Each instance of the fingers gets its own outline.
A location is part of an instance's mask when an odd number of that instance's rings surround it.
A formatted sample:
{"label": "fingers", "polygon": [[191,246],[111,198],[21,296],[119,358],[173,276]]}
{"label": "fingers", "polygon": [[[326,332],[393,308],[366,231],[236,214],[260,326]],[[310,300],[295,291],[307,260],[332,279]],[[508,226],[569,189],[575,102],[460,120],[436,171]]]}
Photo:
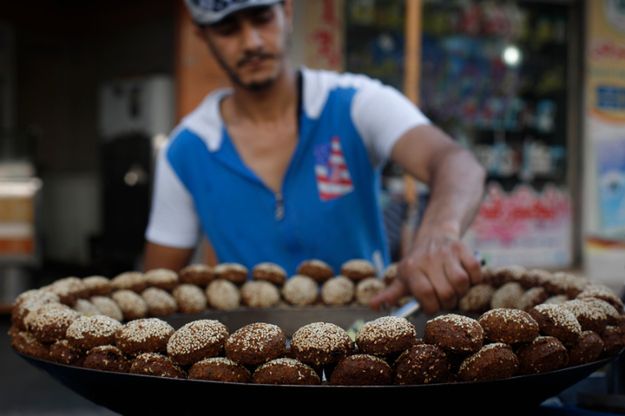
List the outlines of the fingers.
{"label": "fingers", "polygon": [[384,305],[395,305],[403,297],[410,293],[418,299],[424,312],[431,315],[441,309],[437,294],[429,280],[424,273],[408,271],[404,271],[392,282],[390,286],[378,294],[371,300],[370,305],[372,308],[377,309]]}
{"label": "fingers", "polygon": [[457,302],[457,295],[446,274],[444,264],[440,263],[431,266],[428,271],[427,276],[434,290],[440,304],[443,309],[453,309]]}
{"label": "fingers", "polygon": [[476,285],[482,282],[481,274],[481,267],[479,262],[472,253],[464,244],[460,244],[460,250],[459,255],[462,266],[464,270],[468,273],[471,285]]}
{"label": "fingers", "polygon": [[378,309],[384,305],[392,305],[396,304],[401,297],[405,296],[408,292],[407,288],[402,281],[397,277],[391,284],[381,292],[374,296],[370,302],[370,306],[374,309]]}
{"label": "fingers", "polygon": [[442,309],[450,310],[455,308],[460,298],[469,290],[470,286],[481,282],[481,266],[470,250],[460,241],[453,241],[438,246],[419,249],[399,264],[398,276],[391,285],[372,299],[370,305],[376,309],[385,304],[396,304],[399,299],[408,293],[414,295],[421,304],[424,313],[432,314]]}
{"label": "fingers", "polygon": [[471,285],[470,277],[467,271],[463,268],[461,263],[457,261],[447,261],[444,266],[445,275],[449,283],[455,292],[457,299],[460,299],[467,292]]}
{"label": "fingers", "polygon": [[460,241],[455,241],[445,246],[440,246],[433,250],[420,250],[400,263],[399,276],[410,291],[420,302],[425,312],[434,313],[441,309],[453,310],[457,305],[458,301],[469,289],[471,285],[479,283],[481,280],[479,263],[465,245]]}
{"label": "fingers", "polygon": [[427,314],[433,314],[440,310],[442,305],[439,301],[439,297],[436,292],[430,280],[425,274],[417,271],[417,272],[409,277],[404,277],[411,292],[420,303],[423,311]]}

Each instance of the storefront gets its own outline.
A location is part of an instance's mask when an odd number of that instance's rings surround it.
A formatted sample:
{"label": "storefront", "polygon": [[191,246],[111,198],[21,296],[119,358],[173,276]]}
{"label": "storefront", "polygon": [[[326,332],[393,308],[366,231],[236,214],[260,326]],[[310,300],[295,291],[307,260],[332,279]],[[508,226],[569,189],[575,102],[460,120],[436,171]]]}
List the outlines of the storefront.
{"label": "storefront", "polygon": [[[580,165],[578,161],[580,94],[579,52],[581,45],[579,26],[580,6],[577,2],[458,2],[426,1],[421,3],[421,25],[418,64],[420,81],[417,87],[420,107],[430,119],[472,151],[488,171],[488,190],[486,198],[467,237],[471,245],[483,255],[491,265],[519,264],[529,267],[569,268],[575,264],[579,253],[578,188]],[[365,72],[401,89],[409,88],[401,75],[410,64],[405,60],[407,39],[404,27],[407,10],[404,2],[354,1],[346,1],[346,70]]]}

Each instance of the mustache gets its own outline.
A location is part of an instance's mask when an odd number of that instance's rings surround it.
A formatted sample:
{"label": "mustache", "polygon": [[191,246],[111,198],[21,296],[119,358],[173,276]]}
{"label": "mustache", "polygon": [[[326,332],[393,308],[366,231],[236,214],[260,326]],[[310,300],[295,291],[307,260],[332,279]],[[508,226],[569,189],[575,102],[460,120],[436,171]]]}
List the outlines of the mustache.
{"label": "mustache", "polygon": [[261,51],[255,52],[246,52],[244,56],[237,62],[236,67],[238,68],[247,64],[251,61],[255,59],[277,59],[278,57],[277,55]]}

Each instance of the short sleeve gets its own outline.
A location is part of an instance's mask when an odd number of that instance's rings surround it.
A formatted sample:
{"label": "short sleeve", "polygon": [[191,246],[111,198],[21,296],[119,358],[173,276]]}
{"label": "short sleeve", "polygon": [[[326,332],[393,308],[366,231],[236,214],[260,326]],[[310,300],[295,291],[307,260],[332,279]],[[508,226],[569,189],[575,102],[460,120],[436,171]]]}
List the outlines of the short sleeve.
{"label": "short sleeve", "polygon": [[169,145],[160,150],[157,163],[150,219],[146,232],[146,238],[149,242],[179,248],[191,248],[196,245],[199,237],[199,222],[191,195],[179,178],[167,157]]}
{"label": "short sleeve", "polygon": [[395,143],[405,132],[417,126],[430,123],[429,119],[412,103],[402,94],[394,88],[384,85],[377,81],[370,80],[361,86],[355,94],[351,109],[351,116],[357,130],[363,139],[368,150],[372,161],[375,166],[380,166],[389,157]]}

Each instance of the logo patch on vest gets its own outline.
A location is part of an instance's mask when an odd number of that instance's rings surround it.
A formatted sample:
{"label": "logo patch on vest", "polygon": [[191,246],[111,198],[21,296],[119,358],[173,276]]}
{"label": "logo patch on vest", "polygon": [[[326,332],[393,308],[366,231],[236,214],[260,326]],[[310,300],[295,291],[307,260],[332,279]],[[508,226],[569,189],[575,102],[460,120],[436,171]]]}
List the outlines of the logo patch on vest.
{"label": "logo patch on vest", "polygon": [[315,147],[315,171],[320,200],[327,201],[338,198],[352,191],[353,191],[353,184],[341,147],[339,136],[334,136],[329,143],[320,144]]}

